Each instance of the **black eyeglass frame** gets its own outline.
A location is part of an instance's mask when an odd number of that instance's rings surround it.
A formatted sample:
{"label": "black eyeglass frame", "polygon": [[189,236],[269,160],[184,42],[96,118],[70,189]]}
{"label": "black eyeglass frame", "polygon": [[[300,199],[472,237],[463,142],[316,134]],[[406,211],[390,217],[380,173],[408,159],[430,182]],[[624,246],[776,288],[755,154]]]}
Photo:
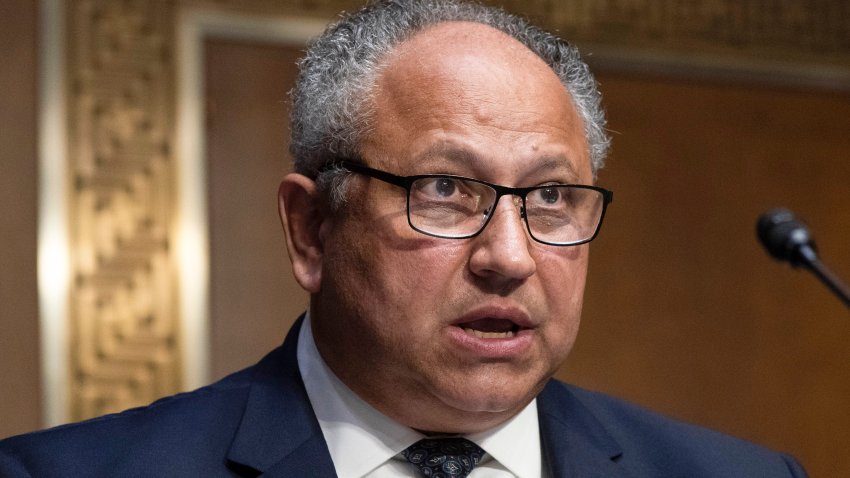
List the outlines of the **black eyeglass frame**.
{"label": "black eyeglass frame", "polygon": [[[598,235],[608,206],[613,200],[613,192],[602,187],[578,184],[549,184],[540,186],[522,187],[511,187],[494,184],[479,179],[447,174],[432,174],[405,176],[401,176],[366,166],[358,162],[346,159],[331,162],[322,168],[321,172],[331,171],[340,168],[380,180],[389,184],[404,188],[406,192],[406,210],[408,223],[412,229],[428,236],[449,239],[465,239],[477,236],[485,229],[494,215],[495,207],[503,196],[519,196],[523,203],[520,212],[521,217],[531,238],[540,243],[555,246],[574,246],[590,242]],[[487,214],[486,219],[475,233],[457,236],[447,236],[425,231],[415,226],[410,219],[410,200],[411,186],[415,181],[429,178],[448,178],[478,183],[493,189],[496,193],[492,208]],[[526,215],[526,197],[530,192],[551,187],[563,187],[592,190],[602,193],[603,199],[602,210],[594,232],[589,238],[577,241],[565,243],[556,243],[544,241],[536,237],[532,231]]]}

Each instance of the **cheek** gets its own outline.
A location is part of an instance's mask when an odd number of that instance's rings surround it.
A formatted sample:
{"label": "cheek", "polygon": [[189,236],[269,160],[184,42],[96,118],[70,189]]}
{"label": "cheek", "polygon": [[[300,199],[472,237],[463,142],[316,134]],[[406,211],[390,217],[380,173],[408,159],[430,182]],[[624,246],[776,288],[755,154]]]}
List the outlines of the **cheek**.
{"label": "cheek", "polygon": [[[425,316],[438,316],[458,300],[457,296],[462,289],[459,282],[463,277],[466,259],[462,249],[459,245],[443,241],[419,249],[411,250],[386,250],[378,259],[375,271],[384,303],[395,309],[397,313],[413,326],[432,326],[434,321],[421,319]],[[417,319],[422,323],[416,325]]]}
{"label": "cheek", "polygon": [[538,256],[537,269],[541,283],[544,301],[547,305],[547,313],[552,319],[553,328],[548,335],[557,343],[552,345],[559,347],[571,345],[578,331],[582,307],[588,260],[588,249],[585,244],[571,249],[558,250]]}
{"label": "cheek", "polygon": [[556,248],[543,246],[534,251],[534,255],[537,271],[548,300],[552,303],[564,304],[580,307],[584,289],[587,271],[589,249],[587,244],[582,245]]}
{"label": "cheek", "polygon": [[[447,289],[457,282],[453,279],[461,276],[466,262],[462,241],[449,241],[436,239],[414,232],[406,223],[398,225],[398,220],[385,217],[367,223],[360,218],[341,225],[333,234],[333,243],[329,244],[326,268],[323,276],[334,282],[334,287],[345,296],[344,302],[366,314],[375,313],[373,309],[397,315],[399,321],[436,311],[447,296]],[[392,232],[399,227],[401,233]]]}

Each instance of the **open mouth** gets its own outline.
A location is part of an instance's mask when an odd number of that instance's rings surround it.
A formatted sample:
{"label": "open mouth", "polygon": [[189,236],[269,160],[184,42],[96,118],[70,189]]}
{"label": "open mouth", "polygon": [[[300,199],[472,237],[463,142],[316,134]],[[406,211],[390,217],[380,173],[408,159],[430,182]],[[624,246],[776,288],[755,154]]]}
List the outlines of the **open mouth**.
{"label": "open mouth", "polygon": [[523,328],[508,319],[484,318],[457,324],[466,334],[485,339],[504,339],[514,337]]}

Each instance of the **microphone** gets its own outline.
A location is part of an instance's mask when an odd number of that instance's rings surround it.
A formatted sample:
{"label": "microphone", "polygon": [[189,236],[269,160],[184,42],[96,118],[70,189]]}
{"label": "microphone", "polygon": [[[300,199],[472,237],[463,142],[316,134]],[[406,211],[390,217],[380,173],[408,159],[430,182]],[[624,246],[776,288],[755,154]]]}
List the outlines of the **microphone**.
{"label": "microphone", "polygon": [[809,229],[801,222],[797,220],[793,212],[783,208],[778,208],[767,211],[760,216],[757,223],[757,236],[770,254],[778,260],[789,262],[794,268],[802,266],[811,271],[850,308],[850,289],[820,261],[817,255],[817,249]]}
{"label": "microphone", "polygon": [[792,266],[797,267],[811,261],[817,260],[816,247],[807,227],[796,219],[793,213],[787,209],[778,208],[767,211],[760,216],[757,225],[757,234],[763,245],[772,256],[778,260],[790,262]]}

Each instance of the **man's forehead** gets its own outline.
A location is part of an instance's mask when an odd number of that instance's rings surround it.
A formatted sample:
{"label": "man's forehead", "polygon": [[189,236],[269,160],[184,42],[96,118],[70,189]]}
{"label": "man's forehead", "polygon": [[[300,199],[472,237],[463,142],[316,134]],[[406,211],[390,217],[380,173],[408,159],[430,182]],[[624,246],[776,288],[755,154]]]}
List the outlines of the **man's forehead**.
{"label": "man's forehead", "polygon": [[[361,143],[362,152],[369,152],[373,156],[392,156],[391,163],[403,160],[406,174],[427,171],[417,164],[422,159],[442,160],[445,164],[444,172],[475,172],[475,168],[462,168],[473,163],[484,170],[498,161],[528,171],[533,164],[546,160],[542,171],[555,165],[561,181],[573,180],[577,176],[585,177],[583,163],[587,161],[584,131],[570,95],[556,74],[543,60],[517,40],[489,26],[467,22],[447,22],[425,29],[399,45],[387,59],[376,84],[374,99],[375,123]],[[452,144],[453,154],[447,156],[446,144]],[[514,178],[526,176],[518,171]],[[424,151],[436,146],[436,151]]]}
{"label": "man's forehead", "polygon": [[[471,174],[477,177],[486,177],[488,172],[493,166],[493,158],[483,157],[475,150],[458,143],[447,141],[439,141],[434,143],[414,157],[412,163],[417,169],[416,173],[425,173],[439,171],[453,173],[460,175]],[[522,169],[513,172],[522,177],[537,178],[548,178],[557,177],[562,182],[568,182],[572,183],[580,181],[580,175],[576,170],[572,161],[562,154],[541,152],[519,162],[514,166]]]}
{"label": "man's forehead", "polygon": [[430,25],[413,34],[402,44],[416,40],[431,42],[441,41],[448,44],[458,44],[468,40],[478,42],[484,39],[502,42],[505,49],[527,49],[523,44],[511,36],[492,26],[473,21],[445,21]]}
{"label": "man's forehead", "polygon": [[518,40],[503,32],[485,24],[463,21],[450,21],[432,25],[418,32],[395,47],[388,57],[389,63],[407,56],[416,58],[420,66],[432,66],[442,64],[453,67],[463,66],[453,63],[459,58],[466,59],[487,57],[494,61],[500,61],[507,65],[523,60],[538,63],[538,67],[554,72],[535,54]]}
{"label": "man's forehead", "polygon": [[[535,96],[540,98],[558,96],[572,104],[572,99],[556,74],[542,59],[517,40],[502,32],[486,25],[472,22],[445,22],[427,28],[398,45],[385,60],[377,86],[377,96],[395,96],[401,106],[415,113],[416,107],[424,101],[432,102],[439,100],[433,95],[434,91],[445,93],[441,98],[453,102],[468,102],[484,106],[488,103],[503,103],[517,97]],[[534,120],[539,111],[530,110],[515,112]]]}

